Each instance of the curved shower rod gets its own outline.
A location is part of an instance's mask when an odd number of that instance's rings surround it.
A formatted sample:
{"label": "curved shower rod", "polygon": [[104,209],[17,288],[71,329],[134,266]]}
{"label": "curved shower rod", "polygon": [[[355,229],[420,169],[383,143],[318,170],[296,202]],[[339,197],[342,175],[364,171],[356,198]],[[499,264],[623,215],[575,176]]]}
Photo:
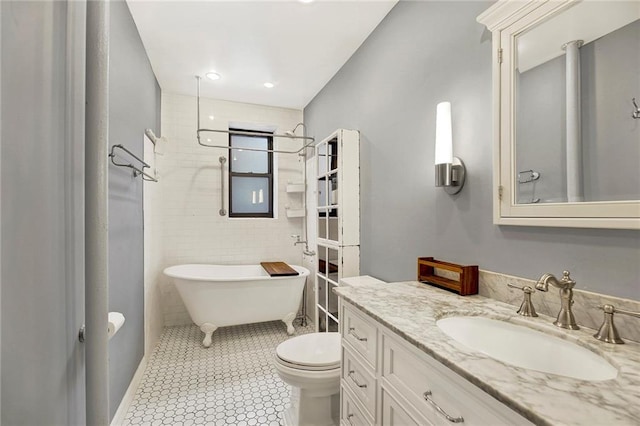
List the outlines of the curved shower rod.
{"label": "curved shower rod", "polygon": [[[269,134],[269,136],[276,137],[294,139],[308,140],[310,141],[297,150],[284,150],[266,149],[233,147],[226,145],[215,145],[203,143],[200,136],[200,132],[210,132],[250,136],[265,136],[265,132],[238,130],[224,130],[200,128],[200,83],[201,77],[196,76],[197,84],[197,138],[198,144],[205,147],[218,148],[230,150],[256,151],[263,152],[304,155],[303,153],[308,148],[315,148],[313,145],[315,141],[315,138],[308,136],[298,136],[293,133],[293,131],[282,134]],[[303,123],[299,123],[293,130],[297,129]]]}

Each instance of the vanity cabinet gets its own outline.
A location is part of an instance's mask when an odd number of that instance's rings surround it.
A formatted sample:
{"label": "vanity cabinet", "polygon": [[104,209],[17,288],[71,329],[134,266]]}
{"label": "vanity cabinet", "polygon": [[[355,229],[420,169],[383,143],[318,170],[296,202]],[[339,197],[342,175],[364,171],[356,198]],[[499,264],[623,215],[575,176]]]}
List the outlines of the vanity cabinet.
{"label": "vanity cabinet", "polygon": [[317,261],[315,285],[315,316],[316,332],[337,332],[339,316],[337,295],[331,290],[337,286],[341,278],[359,275],[359,230],[360,202],[359,191],[360,187],[359,170],[359,132],[351,130],[339,129],[316,145],[316,175],[315,182],[317,197],[316,217],[317,225]]}
{"label": "vanity cabinet", "polygon": [[347,302],[341,300],[342,365],[341,388],[341,424],[346,425],[448,425],[452,423],[461,423],[467,425],[532,425],[529,421],[461,377],[374,319]]}

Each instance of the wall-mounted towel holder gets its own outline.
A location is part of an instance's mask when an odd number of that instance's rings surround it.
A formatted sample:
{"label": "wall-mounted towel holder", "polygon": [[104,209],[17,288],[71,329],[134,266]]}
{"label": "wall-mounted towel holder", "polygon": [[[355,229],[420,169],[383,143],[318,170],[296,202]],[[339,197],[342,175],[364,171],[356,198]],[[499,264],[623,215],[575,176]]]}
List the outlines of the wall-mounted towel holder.
{"label": "wall-mounted towel holder", "polygon": [[[141,175],[143,180],[147,181],[158,182],[158,179],[144,171],[145,168],[150,168],[150,165],[145,162],[122,145],[121,144],[117,144],[112,146],[109,156],[113,165],[120,167],[124,167],[132,169],[134,178]],[[143,165],[141,167],[137,167],[130,163],[120,163],[114,160],[117,156],[116,151],[117,149],[121,150],[125,152],[131,157],[141,163]]]}

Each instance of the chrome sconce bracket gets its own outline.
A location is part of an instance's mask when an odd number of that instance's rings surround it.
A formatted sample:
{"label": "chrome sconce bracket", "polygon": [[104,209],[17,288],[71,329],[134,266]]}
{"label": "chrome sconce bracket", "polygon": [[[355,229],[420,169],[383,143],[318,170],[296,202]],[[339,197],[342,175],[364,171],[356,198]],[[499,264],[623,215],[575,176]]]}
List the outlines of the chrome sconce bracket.
{"label": "chrome sconce bracket", "polygon": [[453,157],[453,163],[437,164],[435,166],[435,187],[443,187],[446,192],[451,195],[459,193],[464,186],[466,175],[466,168],[463,161],[457,157]]}

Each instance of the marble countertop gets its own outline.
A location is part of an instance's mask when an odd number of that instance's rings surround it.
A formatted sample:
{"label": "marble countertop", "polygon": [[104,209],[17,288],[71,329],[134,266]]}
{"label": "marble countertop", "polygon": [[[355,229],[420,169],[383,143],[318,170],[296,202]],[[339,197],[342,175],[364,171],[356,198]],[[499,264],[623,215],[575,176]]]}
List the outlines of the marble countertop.
{"label": "marble countertop", "polygon": [[[536,424],[545,425],[640,425],[640,343],[631,342],[617,346],[601,342],[592,337],[594,330],[586,328],[571,331],[558,328],[552,324],[554,318],[542,315],[536,318],[518,316],[513,306],[477,295],[464,297],[417,282],[385,283],[369,277],[356,277],[343,281],[345,285],[334,289],[337,294],[395,332],[407,341]],[[436,321],[444,317],[461,315],[494,318],[526,326],[574,342],[601,355],[619,370],[618,377],[612,380],[591,382],[519,368],[494,359],[464,346],[445,335],[436,325]]]}

